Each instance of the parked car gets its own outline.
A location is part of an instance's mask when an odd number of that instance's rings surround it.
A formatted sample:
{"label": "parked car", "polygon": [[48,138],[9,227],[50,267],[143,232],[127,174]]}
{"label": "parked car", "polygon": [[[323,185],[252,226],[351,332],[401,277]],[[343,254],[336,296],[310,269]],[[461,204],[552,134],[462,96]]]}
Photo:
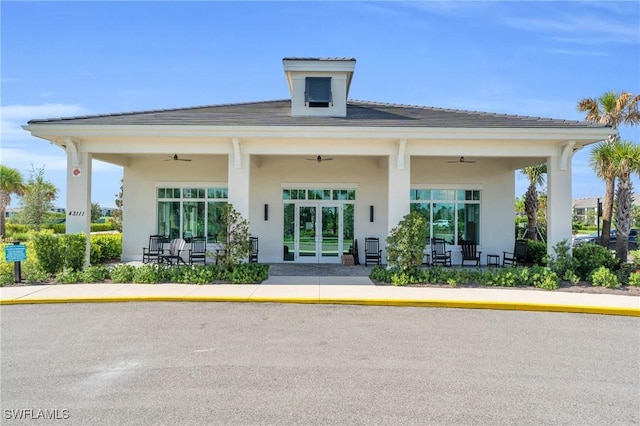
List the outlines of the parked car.
{"label": "parked car", "polygon": [[[586,235],[582,235],[578,236],[573,239],[573,245],[574,247],[581,244],[588,243],[597,243],[599,240],[597,233]],[[638,248],[638,229],[635,228],[630,231],[628,243],[629,243],[629,248],[634,250]],[[616,230],[612,228],[610,235],[610,240],[609,247],[614,250],[616,243],[617,239]]]}
{"label": "parked car", "polygon": [[438,219],[433,222],[433,223],[435,227],[446,228],[450,226],[450,221],[446,219]]}
{"label": "parked car", "polygon": [[[628,242],[629,248],[634,250],[638,248],[638,243],[637,239],[638,237],[638,229],[631,229],[629,236]],[[610,248],[614,249],[616,244],[617,238],[616,231],[614,228],[612,231],[611,229],[610,240]]]}

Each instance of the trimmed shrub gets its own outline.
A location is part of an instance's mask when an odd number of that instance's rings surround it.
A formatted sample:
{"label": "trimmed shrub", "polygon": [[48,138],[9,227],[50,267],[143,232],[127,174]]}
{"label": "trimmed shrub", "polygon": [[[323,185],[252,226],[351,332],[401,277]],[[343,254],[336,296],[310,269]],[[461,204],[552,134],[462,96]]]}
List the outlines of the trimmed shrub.
{"label": "trimmed shrub", "polygon": [[103,234],[99,235],[91,235],[90,248],[91,252],[90,257],[90,263],[94,264],[117,260],[120,259],[122,252],[122,234]]}
{"label": "trimmed shrub", "polygon": [[60,239],[60,244],[64,252],[63,259],[64,257],[64,268],[79,271],[83,269],[85,262],[86,242],[86,235],[82,233],[77,233],[75,234],[64,234],[56,237]]}
{"label": "trimmed shrub", "polygon": [[104,266],[101,265],[97,266],[90,266],[84,269],[81,273],[81,281],[85,283],[94,283],[103,281],[109,278],[110,274],[108,269]]}
{"label": "trimmed shrub", "polygon": [[63,269],[64,263],[63,250],[60,239],[55,235],[49,231],[50,232],[44,231],[33,234],[33,245],[38,262],[42,270],[52,275],[54,275]]}

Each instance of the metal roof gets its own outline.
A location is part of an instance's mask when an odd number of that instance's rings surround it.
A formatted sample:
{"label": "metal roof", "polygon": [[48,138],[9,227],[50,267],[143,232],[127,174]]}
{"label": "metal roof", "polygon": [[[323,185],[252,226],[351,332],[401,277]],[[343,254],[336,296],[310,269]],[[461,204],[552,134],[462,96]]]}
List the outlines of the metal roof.
{"label": "metal roof", "polygon": [[602,128],[607,126],[583,121],[556,119],[441,108],[352,100],[347,101],[347,117],[291,116],[291,100],[280,100],[227,104],[171,109],[166,109],[71,117],[29,120],[28,124],[95,125],[124,125],[247,126],[263,126],[267,127],[288,126],[338,126],[351,127],[470,128]]}

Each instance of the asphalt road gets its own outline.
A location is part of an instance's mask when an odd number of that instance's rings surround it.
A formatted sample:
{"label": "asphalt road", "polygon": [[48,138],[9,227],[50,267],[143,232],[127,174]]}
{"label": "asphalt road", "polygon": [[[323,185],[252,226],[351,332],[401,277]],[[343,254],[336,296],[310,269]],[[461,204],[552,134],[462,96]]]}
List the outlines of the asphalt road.
{"label": "asphalt road", "polygon": [[[478,310],[286,304],[172,303],[140,303],[23,305],[1,307],[1,424],[75,424],[79,425],[156,424],[403,424],[570,424],[595,425],[640,423],[640,318],[594,315]],[[43,421],[48,415],[58,420]]]}

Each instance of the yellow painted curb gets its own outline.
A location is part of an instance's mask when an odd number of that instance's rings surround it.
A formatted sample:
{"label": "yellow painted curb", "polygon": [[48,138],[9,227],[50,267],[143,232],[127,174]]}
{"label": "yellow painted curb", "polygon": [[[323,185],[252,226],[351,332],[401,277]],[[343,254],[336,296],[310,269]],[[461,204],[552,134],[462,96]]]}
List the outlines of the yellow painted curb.
{"label": "yellow painted curb", "polygon": [[328,304],[351,305],[416,307],[479,309],[530,311],[579,313],[640,317],[640,308],[625,308],[552,304],[507,302],[492,302],[457,300],[391,299],[355,299],[292,298],[231,296],[130,296],[128,297],[115,297],[40,299],[33,298],[9,299],[0,299],[0,305],[44,304],[65,303],[103,303],[126,302],[237,302],[311,304]]}

